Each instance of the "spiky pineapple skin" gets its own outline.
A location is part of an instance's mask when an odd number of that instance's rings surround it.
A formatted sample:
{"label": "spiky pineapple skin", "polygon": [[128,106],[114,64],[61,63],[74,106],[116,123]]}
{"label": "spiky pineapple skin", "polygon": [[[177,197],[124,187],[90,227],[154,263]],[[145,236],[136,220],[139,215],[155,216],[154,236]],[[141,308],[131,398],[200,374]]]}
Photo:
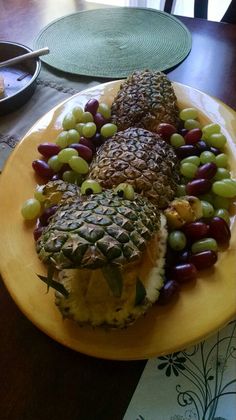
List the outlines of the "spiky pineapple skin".
{"label": "spiky pineapple skin", "polygon": [[[129,326],[146,313],[157,300],[164,280],[164,270],[167,234],[165,217],[161,214],[161,225],[159,231],[151,244],[152,250],[148,249],[144,252],[142,261],[130,269],[123,271],[124,284],[122,294],[119,298],[112,295],[107,283],[101,275],[99,270],[94,271],[90,270],[80,270],[76,269],[62,270],[59,274],[59,282],[65,287],[69,294],[67,297],[58,292],[55,293],[55,302],[63,317],[71,319],[77,322],[81,326],[88,325],[95,327],[101,326],[108,328],[124,328]],[[135,305],[135,281],[138,275],[143,283],[146,290],[146,295],[143,301]],[[151,268],[147,271],[145,277],[142,264],[147,262],[147,260],[151,261]]]}
{"label": "spiky pineapple skin", "polygon": [[170,81],[164,73],[157,71],[152,71],[146,70],[144,71],[135,71],[122,83],[119,91],[113,102],[111,110],[112,116],[112,122],[118,126],[118,130],[124,130],[129,127],[138,127],[145,128],[156,133],[160,123],[169,123],[177,127],[179,123],[179,111],[177,103],[177,99],[174,90]]}
{"label": "spiky pineapple skin", "polygon": [[179,179],[179,162],[177,157],[173,148],[163,140],[158,134],[150,132],[141,128],[128,128],[128,129],[118,132],[111,138],[106,141],[99,149],[95,157],[90,166],[88,177],[98,181],[103,188],[112,188],[123,182],[131,184],[136,192],[146,197],[155,205],[160,208],[165,208],[174,197]]}
{"label": "spiky pineapple skin", "polygon": [[160,225],[160,214],[154,206],[146,199],[136,194],[134,200],[125,200],[110,190],[88,196],[77,196],[62,203],[50,220],[49,224],[44,230],[36,245],[36,249],[40,258],[44,263],[53,265],[60,270],[64,268],[83,268],[96,269],[108,264],[114,264],[121,266],[140,258],[148,243]]}

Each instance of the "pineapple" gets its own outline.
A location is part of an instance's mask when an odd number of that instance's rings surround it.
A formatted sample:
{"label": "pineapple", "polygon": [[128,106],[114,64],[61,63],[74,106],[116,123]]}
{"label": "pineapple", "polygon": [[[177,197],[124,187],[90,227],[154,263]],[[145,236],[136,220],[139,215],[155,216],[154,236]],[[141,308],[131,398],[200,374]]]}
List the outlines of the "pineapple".
{"label": "pineapple", "polygon": [[80,195],[80,189],[77,185],[65,182],[61,180],[57,180],[55,181],[50,181],[46,184],[42,186],[40,186],[42,193],[45,198],[44,203],[44,207],[49,207],[57,204],[64,200]]}
{"label": "pineapple", "polygon": [[102,187],[110,189],[121,183],[126,182],[132,185],[135,191],[147,197],[152,203],[160,208],[165,208],[174,197],[179,177],[178,167],[179,169],[178,159],[173,148],[163,140],[162,140],[158,134],[150,132],[141,128],[129,128],[124,131],[117,132],[113,137],[108,140],[99,148],[95,157],[90,166],[88,177],[98,181]]}
{"label": "pineapple", "polygon": [[93,326],[103,325],[120,328],[129,325],[146,312],[149,307],[158,299],[160,289],[163,283],[163,272],[166,238],[165,217],[147,200],[137,194],[130,200],[126,199],[113,191],[108,190],[101,193],[84,196],[78,196],[62,202],[38,241],[36,247],[40,259],[51,267],[55,267],[59,272],[57,281],[49,279],[49,285],[58,284],[56,295],[56,304],[64,317],[71,318],[81,324],[89,324]]}
{"label": "pineapple", "polygon": [[139,127],[147,129],[156,133],[160,123],[169,123],[177,127],[179,123],[179,110],[177,104],[177,99],[171,83],[164,73],[157,71],[152,71],[146,70],[144,71],[136,71],[127,78],[121,86],[119,91],[112,105],[112,122],[118,126],[118,130],[124,130],[129,127]]}
{"label": "pineapple", "polygon": [[136,194],[133,201],[122,198],[113,191],[104,191],[104,192],[87,196],[78,196],[62,202],[38,241],[36,247],[40,258],[43,262],[55,265],[57,269],[70,268],[82,268],[95,269],[108,264],[123,265],[140,258],[143,251],[146,247],[146,243],[150,240],[154,232],[160,228],[160,214],[154,206],[147,200]]}

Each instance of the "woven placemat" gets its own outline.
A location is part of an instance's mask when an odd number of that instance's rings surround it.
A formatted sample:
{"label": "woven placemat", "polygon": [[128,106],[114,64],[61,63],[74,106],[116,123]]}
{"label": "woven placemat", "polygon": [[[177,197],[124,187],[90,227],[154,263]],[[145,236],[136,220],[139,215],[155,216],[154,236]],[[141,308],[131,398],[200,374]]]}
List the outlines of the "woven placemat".
{"label": "woven placemat", "polygon": [[177,18],[164,12],[151,9],[139,8],[117,7],[119,8],[107,8],[84,11],[68,15],[52,22],[41,31],[35,43],[35,48],[49,47],[50,54],[41,58],[46,63],[53,67],[68,73],[109,78],[116,78],[125,77],[134,70],[140,70],[146,68],[164,71],[175,66],[185,58],[191,49],[191,36],[188,30]]}

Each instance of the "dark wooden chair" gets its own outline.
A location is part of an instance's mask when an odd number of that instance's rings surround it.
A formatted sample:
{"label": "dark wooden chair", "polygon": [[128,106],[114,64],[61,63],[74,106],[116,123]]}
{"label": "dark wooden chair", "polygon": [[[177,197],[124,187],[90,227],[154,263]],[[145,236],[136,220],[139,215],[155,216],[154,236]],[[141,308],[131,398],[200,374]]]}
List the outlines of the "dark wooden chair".
{"label": "dark wooden chair", "polygon": [[[194,17],[207,19],[208,15],[208,0],[195,0],[194,5]],[[236,23],[236,0],[232,0],[222,19],[220,20],[223,22],[232,23]],[[164,11],[168,13],[172,13],[172,9],[174,4],[174,0],[166,0],[165,2]]]}

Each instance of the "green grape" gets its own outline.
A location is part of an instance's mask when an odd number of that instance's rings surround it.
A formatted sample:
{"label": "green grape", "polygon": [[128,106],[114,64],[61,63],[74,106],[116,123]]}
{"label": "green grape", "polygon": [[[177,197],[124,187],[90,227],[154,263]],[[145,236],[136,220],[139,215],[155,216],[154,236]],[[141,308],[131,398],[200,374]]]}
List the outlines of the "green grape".
{"label": "green grape", "polygon": [[193,156],[195,155],[191,156],[190,156],[181,160],[181,164],[186,163],[190,163],[195,165],[198,166],[200,165],[200,158],[197,156]]}
{"label": "green grape", "polygon": [[215,134],[211,134],[208,138],[207,136],[207,141],[206,139],[208,145],[219,149],[222,149],[225,145],[227,141],[226,137],[221,133],[213,133]]}
{"label": "green grape", "polygon": [[78,132],[80,136],[82,136],[83,128],[85,124],[83,123],[77,123],[75,128]]}
{"label": "green grape", "polygon": [[66,148],[68,145],[68,131],[62,131],[57,137],[55,141],[56,144],[62,149]]}
{"label": "green grape", "polygon": [[111,115],[111,108],[105,103],[100,103],[98,107],[98,112],[106,119],[110,119]]}
{"label": "green grape", "polygon": [[77,106],[72,109],[72,113],[74,116],[76,120],[76,122],[80,122],[84,111],[83,112],[83,108],[79,106]]}
{"label": "green grape", "polygon": [[212,205],[213,205],[214,202],[214,198],[212,194],[208,193],[207,193],[205,194],[204,194],[200,196],[199,197],[200,200],[205,201],[206,201]]}
{"label": "green grape", "polygon": [[213,134],[220,133],[221,129],[220,125],[216,123],[213,123],[205,125],[202,129],[202,131],[206,139],[211,135]]}
{"label": "green grape", "polygon": [[184,176],[191,179],[194,178],[195,175],[197,171],[197,166],[191,163],[182,163],[180,167],[180,173]]}
{"label": "green grape", "polygon": [[216,209],[214,215],[215,216],[219,217],[225,220],[227,224],[230,224],[230,219],[229,212],[224,208],[218,208],[220,209]]}
{"label": "green grape", "polygon": [[76,172],[68,170],[63,173],[62,178],[65,182],[72,183],[74,184],[77,183],[77,178],[78,174]]}
{"label": "green grape", "polygon": [[108,124],[104,124],[101,128],[100,132],[102,136],[106,138],[111,137],[117,132],[117,127],[116,125],[111,123],[106,123]]}
{"label": "green grape", "polygon": [[59,160],[58,155],[55,155],[49,158],[47,164],[48,162],[49,167],[53,169],[54,172],[59,172],[63,165],[63,163]]}
{"label": "green grape", "polygon": [[77,157],[78,155],[78,151],[72,148],[65,148],[59,152],[57,156],[58,156],[58,160],[62,163],[68,163],[72,156]]}
{"label": "green grape", "polygon": [[185,145],[185,141],[183,136],[177,133],[175,133],[171,135],[170,140],[170,144],[174,147],[179,147],[183,145]]}
{"label": "green grape", "polygon": [[34,198],[40,202],[40,203],[44,202],[46,198],[44,194],[43,195],[44,185],[37,185],[37,186],[34,193]]}
{"label": "green grape", "polygon": [[117,193],[117,195],[125,199],[130,200],[134,200],[135,195],[133,186],[127,183],[120,183],[114,190],[115,193]]}
{"label": "green grape", "polygon": [[208,151],[205,151],[200,154],[200,160],[202,164],[208,163],[212,162],[215,163],[216,158],[214,154],[212,152]]}
{"label": "green grape", "polygon": [[220,197],[233,198],[236,196],[236,183],[228,182],[226,181],[233,181],[229,179],[222,179],[224,180],[214,182],[212,186],[212,191],[216,194],[220,196]]}
{"label": "green grape", "polygon": [[189,119],[185,121],[184,124],[184,128],[188,130],[191,130],[197,128],[201,128],[201,125],[199,121],[193,119]]}
{"label": "green grape", "polygon": [[216,240],[212,238],[207,238],[194,242],[191,248],[191,249],[193,253],[194,254],[205,251],[210,250],[217,252],[218,248]]}
{"label": "green grape", "polygon": [[211,204],[207,201],[202,200],[201,203],[202,207],[203,217],[208,218],[209,218],[213,217],[214,213],[214,208],[212,204]]}
{"label": "green grape", "polygon": [[27,199],[23,204],[21,209],[21,213],[24,219],[28,220],[32,220],[39,216],[41,210],[41,206],[40,202],[37,199],[33,198],[29,198],[31,199]]}
{"label": "green grape", "polygon": [[232,201],[228,198],[225,197],[221,197],[217,195],[215,197],[214,195],[213,204],[215,209],[222,209],[220,208],[226,209],[228,210],[230,206],[231,202]]}
{"label": "green grape", "polygon": [[226,178],[230,178],[230,174],[229,170],[228,170],[224,168],[217,168],[217,171],[213,179],[215,181],[221,180]]}
{"label": "green grape", "polygon": [[178,197],[185,196],[186,194],[186,186],[183,184],[179,184],[181,185],[177,185],[177,189],[176,194]]}
{"label": "green grape", "polygon": [[96,124],[92,122],[89,122],[85,124],[82,131],[84,137],[89,138],[93,137],[95,134],[97,129]]}
{"label": "green grape", "polygon": [[84,123],[92,122],[94,121],[93,116],[90,112],[86,111],[84,112],[83,113],[81,118],[81,122]]}
{"label": "green grape", "polygon": [[62,126],[64,130],[69,130],[75,128],[76,122],[76,120],[73,114],[71,112],[67,114],[66,114],[62,122]]}
{"label": "green grape", "polygon": [[68,162],[72,170],[73,170],[77,173],[82,174],[87,174],[89,171],[89,166],[87,162],[82,158],[78,156],[72,156]]}
{"label": "green grape", "polygon": [[180,251],[184,249],[186,245],[187,242],[185,234],[181,231],[177,230],[174,230],[169,234],[168,239],[169,246],[174,250],[176,251]]}
{"label": "green grape", "polygon": [[90,194],[94,194],[102,192],[102,188],[100,184],[96,181],[92,180],[87,179],[89,180],[84,181],[81,186],[81,194],[86,194],[86,195]]}
{"label": "green grape", "polygon": [[68,145],[75,143],[78,143],[80,139],[80,135],[78,131],[75,129],[70,129],[68,132]]}
{"label": "green grape", "polygon": [[180,119],[184,120],[185,121],[189,119],[196,119],[198,116],[198,110],[194,108],[184,108],[184,109],[180,111],[179,115]]}
{"label": "green grape", "polygon": [[228,156],[224,153],[222,153],[218,155],[217,154],[215,162],[217,166],[217,167],[226,168],[228,164]]}

